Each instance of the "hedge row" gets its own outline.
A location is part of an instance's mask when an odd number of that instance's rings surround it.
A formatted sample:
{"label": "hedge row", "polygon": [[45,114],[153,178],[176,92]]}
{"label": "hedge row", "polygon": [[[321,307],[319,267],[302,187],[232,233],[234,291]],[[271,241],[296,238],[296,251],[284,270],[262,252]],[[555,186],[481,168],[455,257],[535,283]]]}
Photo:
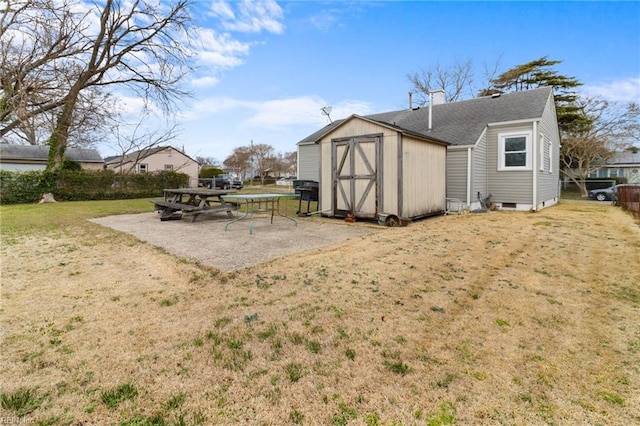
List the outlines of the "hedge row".
{"label": "hedge row", "polygon": [[189,176],[183,173],[167,171],[126,175],[118,174],[110,170],[82,170],[76,171],[66,170],[54,173],[44,171],[12,172],[0,170],[0,204],[38,203],[44,193],[52,193],[57,201],[68,201],[125,199],[162,196],[164,188],[176,188],[188,186]]}

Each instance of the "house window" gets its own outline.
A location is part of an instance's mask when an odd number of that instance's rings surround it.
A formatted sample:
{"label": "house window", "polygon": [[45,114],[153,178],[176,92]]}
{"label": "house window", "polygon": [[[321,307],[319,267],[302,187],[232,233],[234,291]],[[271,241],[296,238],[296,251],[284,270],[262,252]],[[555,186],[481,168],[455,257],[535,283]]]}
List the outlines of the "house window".
{"label": "house window", "polygon": [[138,166],[138,172],[140,173],[144,173],[148,171],[148,165],[145,163],[139,163]]}
{"label": "house window", "polygon": [[164,166],[164,170],[167,171],[173,171],[174,169],[173,170],[173,165],[171,164],[165,164]]}
{"label": "house window", "polygon": [[609,177],[612,178],[616,178],[618,175],[618,169],[613,168],[609,170]]}
{"label": "house window", "polygon": [[507,133],[499,134],[499,159],[498,170],[531,170],[531,132],[519,132],[517,133]]}

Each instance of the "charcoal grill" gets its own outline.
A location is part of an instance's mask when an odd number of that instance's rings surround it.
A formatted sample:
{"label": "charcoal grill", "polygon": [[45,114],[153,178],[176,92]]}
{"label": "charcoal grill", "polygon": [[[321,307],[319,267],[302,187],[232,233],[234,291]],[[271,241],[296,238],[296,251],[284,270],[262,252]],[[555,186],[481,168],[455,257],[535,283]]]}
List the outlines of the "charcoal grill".
{"label": "charcoal grill", "polygon": [[[319,182],[310,180],[294,180],[293,184],[296,194],[300,196],[299,201],[299,207],[297,213],[298,216],[309,216],[311,213],[310,208],[310,204],[312,201],[319,202]],[[306,208],[306,212],[302,212],[302,205],[303,201],[307,201]]]}

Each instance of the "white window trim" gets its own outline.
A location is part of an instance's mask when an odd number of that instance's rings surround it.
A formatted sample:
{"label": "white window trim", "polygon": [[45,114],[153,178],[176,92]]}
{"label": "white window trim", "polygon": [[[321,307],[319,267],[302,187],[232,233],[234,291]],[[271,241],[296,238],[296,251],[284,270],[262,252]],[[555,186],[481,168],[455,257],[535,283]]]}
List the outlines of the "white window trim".
{"label": "white window trim", "polygon": [[[532,171],[532,131],[518,131],[516,132],[507,132],[498,134],[498,171]],[[515,137],[522,137],[523,135],[526,139],[526,162],[525,166],[511,166],[509,167],[505,166],[505,139]]]}
{"label": "white window trim", "polygon": [[539,170],[544,172],[545,168],[545,159],[546,155],[545,151],[546,147],[546,142],[544,134],[540,134],[539,138],[540,142],[540,147]]}
{"label": "white window trim", "polygon": [[[137,167],[138,173],[144,173],[148,171],[148,164],[146,163],[138,163]],[[143,170],[142,171],[143,165],[145,170]]]}
{"label": "white window trim", "polygon": [[553,146],[553,142],[549,137],[548,141],[549,157],[549,168],[548,172],[551,174],[553,173],[554,155]]}

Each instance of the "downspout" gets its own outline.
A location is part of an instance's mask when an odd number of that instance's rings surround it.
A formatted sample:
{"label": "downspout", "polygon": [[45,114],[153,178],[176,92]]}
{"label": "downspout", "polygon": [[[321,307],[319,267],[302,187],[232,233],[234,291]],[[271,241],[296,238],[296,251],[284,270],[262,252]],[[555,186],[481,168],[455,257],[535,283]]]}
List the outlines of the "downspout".
{"label": "downspout", "polygon": [[537,198],[538,176],[538,155],[537,151],[538,145],[538,121],[533,121],[533,132],[532,151],[533,159],[532,157],[533,186],[532,203],[533,201],[532,211],[537,211]]}
{"label": "downspout", "polygon": [[466,202],[469,209],[471,209],[471,178],[472,164],[471,157],[472,149],[473,148],[469,147],[467,153],[467,198]]}

